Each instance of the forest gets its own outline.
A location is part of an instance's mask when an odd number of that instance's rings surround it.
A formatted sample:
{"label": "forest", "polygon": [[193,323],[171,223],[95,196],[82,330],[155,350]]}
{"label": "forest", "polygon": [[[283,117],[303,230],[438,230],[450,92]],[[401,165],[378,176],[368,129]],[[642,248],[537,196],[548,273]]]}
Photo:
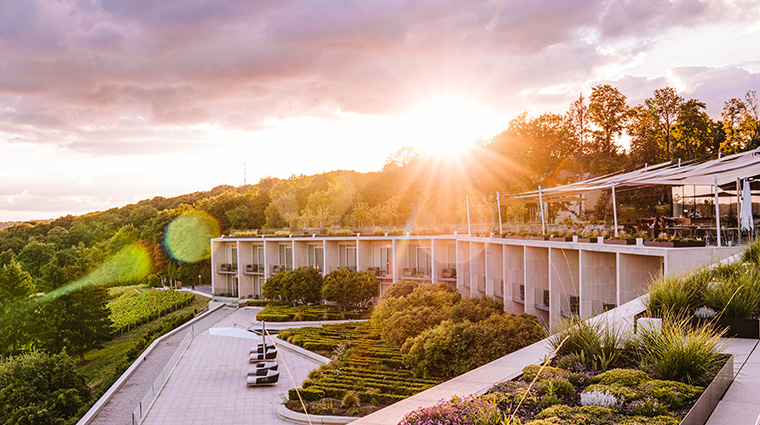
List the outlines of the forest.
{"label": "forest", "polygon": [[[506,124],[504,131],[478,143],[457,158],[432,157],[410,147],[390,155],[381,171],[363,173],[341,170],[282,179],[267,177],[252,185],[215,187],[211,190],[169,198],[157,197],[119,208],[77,216],[67,216],[47,221],[19,223],[0,231],[0,361],[16,365],[22,375],[24,365],[32,360],[70,364],[89,350],[107,343],[111,337],[107,287],[141,284],[160,286],[167,282],[210,283],[210,267],[207,253],[190,261],[175,256],[166,242],[167,227],[178,217],[199,212],[215,221],[201,243],[208,250],[208,238],[238,230],[272,231],[276,229],[405,228],[462,222],[466,196],[475,204],[492,205],[496,192],[513,193],[608,173],[666,161],[693,160],[748,150],[760,146],[760,124],[757,93],[751,89],[743,97],[726,100],[719,120],[710,118],[702,101],[682,98],[673,87],[658,89],[640,105],[629,105],[626,96],[612,85],[598,85],[587,96],[580,94],[565,113],[521,114]],[[661,195],[632,192],[617,200],[644,208],[641,198]],[[69,377],[79,395],[88,392],[77,378]],[[61,407],[60,412],[77,411],[73,404]],[[621,146],[624,137],[631,142],[627,150]]]}

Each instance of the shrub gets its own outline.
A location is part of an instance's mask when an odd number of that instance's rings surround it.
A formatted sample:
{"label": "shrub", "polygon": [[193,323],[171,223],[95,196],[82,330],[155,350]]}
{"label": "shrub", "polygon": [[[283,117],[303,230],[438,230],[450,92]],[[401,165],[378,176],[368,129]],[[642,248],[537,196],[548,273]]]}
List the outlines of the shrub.
{"label": "shrub", "polygon": [[419,335],[406,341],[401,349],[405,365],[415,365],[417,373],[428,378],[451,378],[494,360],[516,350],[539,340],[544,336],[544,331],[533,316],[522,314],[517,316],[510,314],[494,315],[483,321],[475,323],[467,321],[457,323],[450,320],[444,322],[433,328],[424,331]]}
{"label": "shrub", "polygon": [[558,355],[573,355],[575,359],[585,366],[592,366],[596,369],[605,370],[616,362],[622,355],[626,354],[630,341],[622,331],[599,320],[584,320],[570,319],[559,324],[557,333],[549,337],[549,344],[556,350]]}
{"label": "shrub", "polygon": [[734,274],[727,278],[709,283],[704,290],[704,302],[708,308],[718,312],[722,312],[726,317],[739,318],[749,318],[757,309],[760,304],[760,272],[757,267],[751,267],[749,268],[741,267],[736,270]]}
{"label": "shrub", "polygon": [[543,366],[543,370],[541,365],[527,365],[523,370],[522,380],[530,382],[534,380],[539,372],[541,372],[541,379],[548,379],[555,376],[569,378],[570,372],[566,370],[551,366]]}
{"label": "shrub", "polygon": [[403,280],[394,283],[384,291],[380,298],[382,300],[393,298],[405,297],[412,293],[420,284],[416,281]]}
{"label": "shrub", "polygon": [[719,332],[710,326],[691,328],[688,319],[664,319],[661,328],[648,327],[639,330],[637,337],[638,352],[642,369],[659,379],[673,380],[690,384],[706,384],[723,363],[721,352],[723,348],[720,338],[724,332]]}
{"label": "shrub", "polygon": [[641,393],[635,389],[630,387],[617,384],[593,384],[586,387],[585,392],[597,391],[604,393],[608,393],[616,397],[620,401],[637,399],[641,397]]}
{"label": "shrub", "polygon": [[336,302],[344,312],[349,306],[360,307],[366,307],[367,303],[374,297],[379,296],[379,281],[373,273],[367,272],[355,272],[345,269],[337,269],[326,275],[322,289],[322,297],[327,300]]}
{"label": "shrub", "polygon": [[290,271],[286,271],[278,273],[267,279],[262,288],[262,293],[264,297],[272,299],[281,299],[293,305],[304,304],[311,304],[316,303],[322,300],[322,292],[323,280],[320,272],[311,267],[302,267]]}
{"label": "shrub", "polygon": [[353,407],[357,407],[360,405],[360,401],[359,397],[356,392],[352,391],[348,391],[350,392],[346,392],[342,399],[341,407],[346,408]]}
{"label": "shrub", "polygon": [[611,385],[616,384],[624,386],[635,386],[641,383],[653,379],[647,373],[640,370],[632,369],[613,369],[597,376],[594,380],[595,382],[606,385]]}
{"label": "shrub", "polygon": [[566,378],[558,377],[553,377],[548,379],[540,379],[535,383],[535,387],[539,394],[550,395],[568,395],[574,391],[574,387]]}
{"label": "shrub", "polygon": [[548,408],[536,415],[536,419],[546,419],[557,418],[563,423],[583,424],[604,423],[614,423],[617,416],[614,410],[610,408],[595,406],[590,406],[572,407],[564,405],[557,405]]}
{"label": "shrub", "polygon": [[466,297],[454,306],[452,313],[452,319],[455,321],[462,321],[467,320],[471,322],[478,322],[486,319],[494,314],[500,314],[504,313],[503,305],[504,304],[491,297],[483,295],[478,297]]}
{"label": "shrub", "polygon": [[627,407],[633,415],[637,415],[651,417],[663,415],[667,415],[667,409],[665,405],[658,400],[652,397],[648,397],[641,399],[632,401]]}
{"label": "shrub", "polygon": [[591,391],[586,391],[580,395],[580,401],[583,406],[592,406],[609,407],[613,407],[617,405],[618,401],[617,397],[612,394],[608,391],[603,392],[598,390],[593,390]]}
{"label": "shrub", "polygon": [[750,244],[742,253],[742,262],[747,262],[752,263],[756,265],[760,265],[760,241],[755,241]]}
{"label": "shrub", "polygon": [[683,314],[692,311],[701,304],[701,295],[709,280],[709,274],[704,272],[694,272],[687,276],[661,276],[655,280],[649,287],[648,309],[658,316]]}
{"label": "shrub", "polygon": [[303,388],[297,389],[293,388],[288,391],[288,395],[290,400],[299,401],[298,394],[300,392],[301,398],[305,401],[314,401],[319,400],[325,397],[325,393],[323,390],[316,388]]}
{"label": "shrub", "polygon": [[670,406],[677,408],[681,407],[686,400],[697,398],[704,390],[703,387],[694,386],[675,381],[659,380],[651,380],[640,385],[639,388],[645,397],[652,397]]}
{"label": "shrub", "polygon": [[395,298],[383,298],[374,309],[372,315],[372,322],[379,331],[384,341],[398,347],[402,346],[407,339],[418,335],[423,331],[451,318],[451,312],[454,305],[461,300],[460,294],[446,285],[426,285],[416,287],[409,295]]}
{"label": "shrub", "polygon": [[440,403],[432,407],[420,408],[406,415],[398,425],[430,425],[435,424],[458,425],[467,425],[475,423],[482,425],[497,425],[502,423],[502,415],[498,408],[491,402],[484,398],[472,398],[462,399],[455,397],[450,400],[451,401]]}

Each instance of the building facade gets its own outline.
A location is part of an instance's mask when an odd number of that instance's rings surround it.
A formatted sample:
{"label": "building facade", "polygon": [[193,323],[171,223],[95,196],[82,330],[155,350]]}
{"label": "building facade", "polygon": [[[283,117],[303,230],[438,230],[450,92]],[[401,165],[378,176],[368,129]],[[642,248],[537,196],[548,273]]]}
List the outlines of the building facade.
{"label": "building facade", "polygon": [[273,274],[299,267],[314,267],[324,275],[338,268],[375,273],[381,284],[381,292],[399,280],[411,280],[426,283],[445,283],[455,288],[464,296],[488,295],[502,302],[507,312],[534,314],[545,326],[567,316],[590,317],[629,301],[643,294],[651,279],[661,273],[670,274],[684,272],[700,265],[716,262],[739,251],[737,247],[662,248],[639,245],[604,244],[601,240],[594,243],[516,239],[452,234],[448,235],[374,235],[339,236],[317,235],[308,236],[224,237],[211,240],[212,289],[214,296],[247,299],[261,298],[263,283]]}

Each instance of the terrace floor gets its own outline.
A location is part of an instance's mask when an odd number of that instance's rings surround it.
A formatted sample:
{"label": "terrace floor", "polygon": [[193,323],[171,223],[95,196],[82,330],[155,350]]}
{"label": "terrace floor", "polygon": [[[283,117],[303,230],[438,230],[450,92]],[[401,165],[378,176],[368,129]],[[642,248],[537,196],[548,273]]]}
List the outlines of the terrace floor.
{"label": "terrace floor", "polygon": [[[322,364],[320,362],[286,349],[280,349],[278,355],[280,378],[277,384],[270,386],[247,388],[245,379],[249,365],[248,360],[250,348],[261,340],[233,336],[221,336],[230,328],[249,327],[260,309],[239,309],[194,339],[183,356],[143,422],[144,425],[246,424],[269,425],[292,424],[276,415],[276,408],[287,396],[288,389],[298,386],[306,379],[309,372]],[[295,384],[290,380],[285,365],[290,369]]]}
{"label": "terrace floor", "polygon": [[758,346],[759,341],[755,339],[730,339],[726,351],[734,355],[734,365],[735,379],[705,425],[756,425],[760,420],[760,350]]}

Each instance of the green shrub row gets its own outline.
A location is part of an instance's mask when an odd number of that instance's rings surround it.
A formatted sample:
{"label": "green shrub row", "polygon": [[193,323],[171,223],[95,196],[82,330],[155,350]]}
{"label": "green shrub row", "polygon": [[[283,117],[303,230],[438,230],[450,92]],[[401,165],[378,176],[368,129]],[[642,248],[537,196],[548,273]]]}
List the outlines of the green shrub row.
{"label": "green shrub row", "polygon": [[[313,385],[306,388],[298,389],[304,401],[315,401],[326,397],[338,399],[342,399],[349,391],[355,391],[362,402],[369,403],[376,405],[389,405],[406,398],[410,395],[404,395],[386,394],[371,390],[367,391],[358,391],[351,389],[344,389],[328,386]],[[294,388],[289,391],[289,400],[299,400]],[[321,395],[321,397],[316,396]]]}
{"label": "green shrub row", "polygon": [[369,317],[369,310],[340,312],[336,306],[283,306],[278,303],[268,302],[265,309],[257,315],[257,320],[265,320],[269,321],[268,317],[286,316],[287,320],[270,320],[273,321],[310,321],[327,320],[360,319]]}

